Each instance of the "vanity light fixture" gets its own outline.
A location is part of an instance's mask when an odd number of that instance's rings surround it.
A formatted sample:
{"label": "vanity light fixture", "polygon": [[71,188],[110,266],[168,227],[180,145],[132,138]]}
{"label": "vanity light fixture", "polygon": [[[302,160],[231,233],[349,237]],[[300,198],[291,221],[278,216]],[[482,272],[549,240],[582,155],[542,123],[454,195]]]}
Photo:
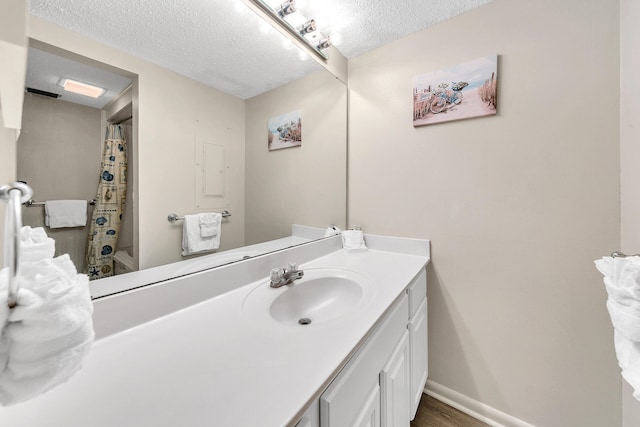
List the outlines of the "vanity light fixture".
{"label": "vanity light fixture", "polygon": [[61,85],[64,89],[66,91],[94,98],[97,98],[104,94],[105,89],[77,81],[69,79],[64,79],[61,81]]}
{"label": "vanity light fixture", "polygon": [[287,0],[279,4],[273,0],[241,0],[246,4],[252,7],[257,14],[276,27],[284,34],[293,39],[296,44],[301,48],[313,53],[324,61],[328,60],[328,55],[324,50],[331,46],[331,42],[329,38],[324,35],[319,31],[315,20],[306,18],[298,9],[296,4],[296,0]]}

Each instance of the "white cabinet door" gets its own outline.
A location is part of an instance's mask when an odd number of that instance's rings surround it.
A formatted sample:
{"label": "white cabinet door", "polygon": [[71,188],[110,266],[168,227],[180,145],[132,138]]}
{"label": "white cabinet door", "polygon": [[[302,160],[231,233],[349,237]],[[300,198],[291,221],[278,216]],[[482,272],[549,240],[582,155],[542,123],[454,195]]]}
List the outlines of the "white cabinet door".
{"label": "white cabinet door", "polygon": [[427,306],[427,299],[425,298],[420,305],[410,322],[408,327],[409,331],[411,358],[410,369],[411,399],[410,414],[413,421],[426,383],[428,372],[428,339]]}
{"label": "white cabinet door", "polygon": [[319,427],[319,402],[317,399],[309,408],[301,418],[295,425],[295,427]]}
{"label": "white cabinet door", "polygon": [[409,335],[406,329],[400,341],[395,348],[390,358],[380,374],[381,402],[381,410],[382,418],[381,427],[408,427],[410,423],[410,392],[409,369],[410,362],[409,351]]}
{"label": "white cabinet door", "polygon": [[376,383],[370,393],[354,422],[352,427],[381,427],[380,421],[381,419],[380,410],[380,387],[378,383]]}
{"label": "white cabinet door", "polygon": [[[379,389],[379,376],[388,361],[395,346],[407,332],[408,306],[408,298],[406,294],[401,296],[392,307],[390,312],[363,346],[349,362],[338,376],[329,386],[320,398],[320,427],[355,427],[355,420],[365,421],[362,408],[369,408],[369,401],[372,394],[371,390],[375,388]],[[376,415],[380,416],[378,403]]]}

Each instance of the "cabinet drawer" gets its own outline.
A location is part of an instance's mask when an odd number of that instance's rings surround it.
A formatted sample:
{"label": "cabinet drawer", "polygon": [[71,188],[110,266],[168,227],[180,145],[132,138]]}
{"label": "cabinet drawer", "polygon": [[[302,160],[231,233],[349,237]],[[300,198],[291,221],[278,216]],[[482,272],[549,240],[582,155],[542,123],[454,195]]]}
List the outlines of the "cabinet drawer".
{"label": "cabinet drawer", "polygon": [[426,296],[427,289],[426,270],[423,268],[418,275],[407,288],[407,292],[409,297],[409,312],[410,318],[413,318],[422,301]]}

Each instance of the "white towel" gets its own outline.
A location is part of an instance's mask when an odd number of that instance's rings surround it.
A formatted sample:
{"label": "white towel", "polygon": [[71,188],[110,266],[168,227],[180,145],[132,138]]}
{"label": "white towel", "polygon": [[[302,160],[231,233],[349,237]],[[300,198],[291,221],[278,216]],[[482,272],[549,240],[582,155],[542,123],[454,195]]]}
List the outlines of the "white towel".
{"label": "white towel", "polygon": [[[31,262],[22,262],[20,266],[20,289],[17,296],[17,306],[9,310],[5,300],[0,299],[0,404],[12,405],[35,397],[52,389],[65,382],[80,369],[94,339],[92,320],[93,307],[90,299],[88,277],[78,273],[67,254],[54,259],[46,258]],[[8,268],[0,271],[0,295],[6,294],[8,278]],[[28,249],[26,244],[21,249]]]}
{"label": "white towel", "polygon": [[87,200],[53,200],[45,202],[45,224],[51,228],[75,227],[86,226],[87,220]]}
{"label": "white towel", "polygon": [[367,247],[364,240],[364,236],[362,230],[346,230],[342,232],[343,249],[348,252],[355,252],[366,251]]}
{"label": "white towel", "polygon": [[185,215],[183,223],[182,252],[183,256],[215,250],[219,248],[220,238],[221,233],[219,230],[215,236],[207,237],[202,237],[200,233],[200,214],[194,215]]}
{"label": "white towel", "polygon": [[614,329],[614,341],[615,349],[622,375],[634,389],[634,397],[640,401],[640,257],[605,257],[595,261],[596,267],[604,276],[604,282],[608,295],[607,306]]}
{"label": "white towel", "polygon": [[20,258],[21,262],[32,262],[48,258],[53,258],[55,251],[55,241],[48,237],[46,233],[42,227],[33,228],[29,226],[23,226],[20,233],[21,245],[21,249]]}
{"label": "white towel", "polygon": [[205,213],[199,214],[200,235],[202,238],[213,237],[217,236],[220,230],[222,214],[213,212],[215,213]]}

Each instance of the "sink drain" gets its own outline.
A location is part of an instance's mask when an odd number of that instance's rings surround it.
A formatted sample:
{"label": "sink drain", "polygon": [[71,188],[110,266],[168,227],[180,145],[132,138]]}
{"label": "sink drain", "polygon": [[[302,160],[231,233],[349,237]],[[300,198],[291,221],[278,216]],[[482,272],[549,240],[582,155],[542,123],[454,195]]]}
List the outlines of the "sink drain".
{"label": "sink drain", "polygon": [[306,325],[311,324],[312,320],[308,318],[302,318],[298,320],[298,323],[301,325]]}

